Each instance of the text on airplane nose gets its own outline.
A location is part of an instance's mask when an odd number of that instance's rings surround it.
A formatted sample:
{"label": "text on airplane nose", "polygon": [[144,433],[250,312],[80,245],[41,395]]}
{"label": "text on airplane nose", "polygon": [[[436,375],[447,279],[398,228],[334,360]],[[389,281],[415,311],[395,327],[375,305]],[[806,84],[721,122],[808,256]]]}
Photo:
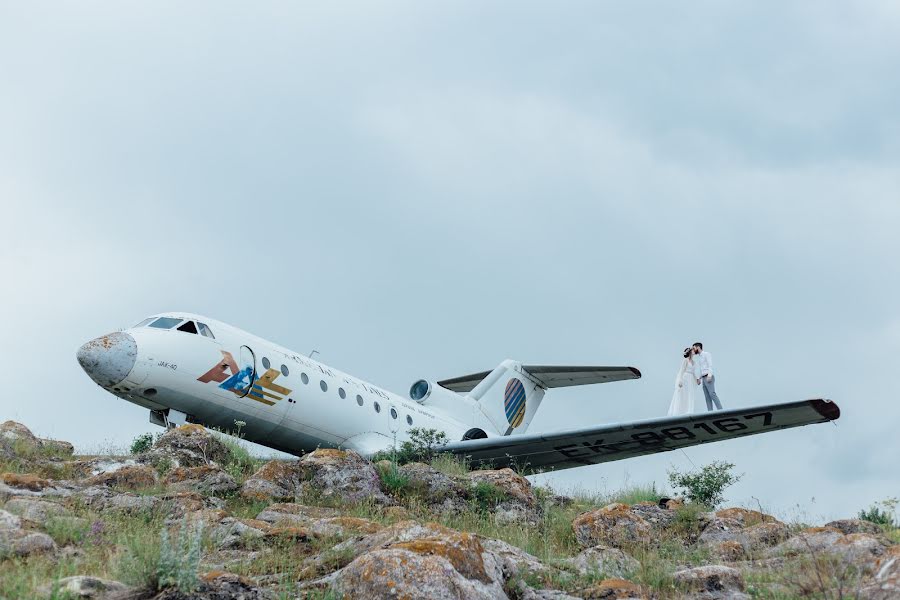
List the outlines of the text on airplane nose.
{"label": "text on airplane nose", "polygon": [[81,346],[77,352],[77,360],[86,373],[98,384],[105,387],[115,386],[127,377],[136,363],[137,355],[137,347],[135,339],[129,334],[121,332],[115,332],[92,340]]}

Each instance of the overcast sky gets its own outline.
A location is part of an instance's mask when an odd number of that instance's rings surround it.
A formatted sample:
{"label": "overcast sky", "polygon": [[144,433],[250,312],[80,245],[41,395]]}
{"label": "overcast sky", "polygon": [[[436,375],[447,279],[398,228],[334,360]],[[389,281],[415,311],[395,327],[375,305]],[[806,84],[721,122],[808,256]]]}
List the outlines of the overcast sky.
{"label": "overcast sky", "polygon": [[491,368],[507,357],[538,364],[629,364],[643,370],[640,381],[553,391],[546,396],[531,430],[550,430],[665,415],[683,347],[701,339],[716,359],[719,394],[727,408],[826,396],[839,402],[843,415],[837,422],[560,473],[549,478],[558,489],[613,490],[629,482],[666,484],[666,470],[725,459],[745,475],[728,500],[810,520],[852,515],[872,502],[900,494],[900,396],[896,380],[900,333],[900,14],[897,2],[400,2],[361,3],[0,2],[0,201],[4,224],[0,250],[0,351],[8,376],[0,398],[0,420],[16,419],[41,434],[73,441],[81,452],[129,442],[151,428],[146,411],[106,394],[80,370],[74,351],[89,339],[165,310],[193,311],[226,321],[333,365],[401,394],[417,378],[445,378]]}

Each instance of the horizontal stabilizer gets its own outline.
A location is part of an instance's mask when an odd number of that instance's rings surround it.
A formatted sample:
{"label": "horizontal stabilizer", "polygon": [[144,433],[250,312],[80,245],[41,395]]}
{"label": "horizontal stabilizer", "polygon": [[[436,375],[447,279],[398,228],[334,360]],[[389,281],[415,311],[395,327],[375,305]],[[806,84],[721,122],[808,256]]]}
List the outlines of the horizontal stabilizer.
{"label": "horizontal stabilizer", "polygon": [[488,438],[449,443],[444,450],[454,454],[468,457],[474,465],[489,465],[493,468],[516,466],[531,472],[557,470],[618,460],[783,429],[836,420],[841,415],[838,405],[829,400],[815,399],[797,402],[668,417],[559,432]]}
{"label": "horizontal stabilizer", "polygon": [[[599,366],[557,366],[535,365],[522,365],[522,369],[537,383],[546,389],[551,388],[594,384],[640,378],[641,374],[639,370],[633,367]],[[482,372],[436,382],[441,386],[449,390],[460,393],[468,393],[492,371]]]}

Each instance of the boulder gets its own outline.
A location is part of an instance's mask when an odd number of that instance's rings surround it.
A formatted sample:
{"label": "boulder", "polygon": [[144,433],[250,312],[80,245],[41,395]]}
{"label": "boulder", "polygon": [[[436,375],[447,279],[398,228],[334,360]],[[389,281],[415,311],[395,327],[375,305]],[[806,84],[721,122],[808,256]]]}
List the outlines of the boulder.
{"label": "boulder", "polygon": [[895,545],[887,549],[883,555],[876,560],[872,567],[873,577],[865,583],[860,591],[859,596],[862,600],[890,600],[900,598],[900,545]]}
{"label": "boulder", "polygon": [[87,507],[98,512],[111,511],[119,511],[127,513],[134,513],[154,509],[160,502],[159,497],[126,493],[118,493],[105,486],[94,486],[80,490],[72,495],[75,499],[80,501]]}
{"label": "boulder", "polygon": [[442,528],[439,535],[398,542],[363,554],[335,574],[331,579],[331,588],[338,596],[356,598],[412,598],[451,599],[463,598],[482,599],[506,599],[501,572],[490,554],[485,552],[477,536]]}
{"label": "boulder", "polygon": [[107,471],[102,472],[87,479],[84,484],[88,486],[102,486],[132,490],[138,490],[152,487],[158,484],[158,477],[156,471],[150,467],[143,465],[127,465],[115,470]]}
{"label": "boulder", "polygon": [[651,527],[643,518],[632,513],[627,505],[615,503],[602,508],[583,513],[574,520],[572,525],[578,543],[585,548],[601,545],[619,547],[637,544],[649,544],[651,540]]}
{"label": "boulder", "polygon": [[615,578],[626,578],[640,569],[640,563],[628,554],[619,549],[602,545],[598,545],[584,550],[576,556],[564,561],[566,565],[570,567],[581,576],[598,575]]}
{"label": "boulder", "polygon": [[101,474],[120,470],[125,467],[139,465],[138,461],[128,458],[106,457],[99,457],[91,459],[73,461],[69,463],[76,478],[85,479]]}
{"label": "boulder", "polygon": [[5,506],[6,511],[17,515],[22,519],[32,524],[39,526],[44,526],[52,518],[64,516],[70,516],[69,511],[62,506],[57,504],[33,498],[24,498],[19,497],[8,500]]}
{"label": "boulder", "polygon": [[747,527],[762,523],[782,523],[773,517],[764,513],[748,509],[736,507],[720,510],[714,513],[715,517],[735,521],[742,527]]}
{"label": "boulder", "polygon": [[318,520],[337,517],[339,513],[336,509],[324,507],[316,507],[295,503],[277,503],[268,506],[257,515],[256,519],[278,526],[307,526]]}
{"label": "boulder", "polygon": [[[409,463],[404,465],[397,467],[399,475],[408,479],[408,485],[416,497],[423,502],[431,512],[444,512],[459,513],[468,509],[471,496],[471,483],[467,478],[448,475],[424,463]],[[389,463],[378,468],[395,468]]]}
{"label": "boulder", "polygon": [[90,576],[73,576],[61,579],[56,582],[42,586],[38,591],[41,596],[57,598],[61,597],[68,598],[79,598],[95,600],[106,600],[126,594],[133,589],[122,583]]}
{"label": "boulder", "polygon": [[770,549],[769,555],[774,557],[783,556],[812,556],[826,554],[833,556],[849,564],[869,570],[876,559],[884,554],[887,549],[884,542],[881,538],[869,534],[859,533],[845,535],[836,529],[828,528],[811,528],[803,531],[784,542]]}
{"label": "boulder", "polygon": [[15,456],[21,456],[22,454],[39,450],[41,446],[41,442],[24,424],[9,420],[0,424],[0,445],[6,448]]}
{"label": "boulder", "polygon": [[55,542],[47,534],[36,532],[31,532],[21,529],[0,529],[0,559],[15,557],[25,557],[36,554],[55,552],[57,548]]}
{"label": "boulder", "polygon": [[220,509],[225,506],[225,502],[219,498],[202,496],[198,493],[194,492],[168,492],[157,497],[159,501],[159,509],[165,512],[167,516],[167,522],[173,522],[183,519],[184,517],[200,511],[211,509]]}
{"label": "boulder", "polygon": [[[699,537],[698,542],[708,547],[713,554],[724,560],[737,561],[755,557],[763,553],[765,549],[776,545],[788,539],[790,532],[786,525],[774,519],[769,520],[749,519],[740,520],[724,516],[713,516]],[[754,523],[746,527],[741,523]]]}
{"label": "boulder", "polygon": [[530,574],[540,575],[554,573],[558,569],[552,569],[542,563],[534,556],[501,540],[491,538],[479,537],[483,548],[488,553],[492,554],[501,569],[503,579],[507,581],[513,578]]}
{"label": "boulder", "polygon": [[541,510],[533,492],[530,482],[509,468],[495,470],[482,470],[470,472],[469,477],[473,484],[489,484],[501,492],[504,498],[490,509],[497,521],[502,523],[521,522],[538,523],[541,517]]}
{"label": "boulder", "polygon": [[21,521],[18,516],[5,510],[0,510],[0,530],[13,530],[21,528]]}
{"label": "boulder", "polygon": [[153,600],[271,600],[273,596],[253,583],[250,579],[231,573],[220,571],[213,571],[201,575],[201,581],[198,589],[187,594],[173,589],[165,590],[152,597]]}
{"label": "boulder", "polygon": [[677,517],[676,511],[660,506],[656,503],[648,502],[641,502],[630,506],[630,512],[640,517],[652,527],[656,531],[664,530],[670,527]]}
{"label": "boulder", "polygon": [[825,528],[829,528],[836,529],[844,534],[863,533],[874,535],[878,535],[883,533],[882,527],[872,522],[858,519],[847,519],[845,520],[839,520],[830,522],[824,525]]}
{"label": "boulder", "polygon": [[272,528],[269,524],[259,521],[247,519],[239,519],[229,516],[225,516],[215,523],[209,531],[210,538],[216,543],[219,548],[244,548],[252,543],[263,539]]}
{"label": "boulder", "polygon": [[8,473],[4,473],[0,476],[0,480],[6,486],[14,490],[36,492],[40,492],[52,485],[50,481],[32,474]]}
{"label": "boulder", "polygon": [[170,490],[188,492],[197,492],[210,495],[227,494],[240,488],[231,475],[218,466],[201,466],[199,467],[176,467],[167,474],[163,482]]}
{"label": "boulder", "polygon": [[60,440],[48,439],[41,438],[39,439],[41,446],[45,453],[57,457],[71,457],[74,453],[74,445],[69,442]]}
{"label": "boulder", "polygon": [[743,576],[737,569],[719,565],[709,565],[676,571],[673,576],[676,585],[684,590],[688,590],[693,594],[689,597],[701,600],[750,600],[750,596],[744,593],[745,587]]}
{"label": "boulder", "polygon": [[149,451],[141,455],[139,459],[142,463],[153,464],[166,462],[175,467],[194,467],[207,466],[213,463],[224,466],[231,458],[231,451],[221,440],[200,425],[192,424],[187,424],[169,430],[160,437]]}
{"label": "boulder", "polygon": [[586,599],[607,600],[641,600],[649,597],[640,586],[632,582],[622,579],[613,578],[611,579],[606,579],[594,585],[579,592],[579,596]]}
{"label": "boulder", "polygon": [[301,481],[301,471],[299,467],[299,461],[291,461],[273,460],[266,463],[248,478],[244,482],[240,489],[240,494],[246,498],[258,500],[292,500],[296,497]]}
{"label": "boulder", "polygon": [[302,482],[298,489],[298,495],[307,498],[341,502],[372,502],[378,504],[387,505],[393,502],[381,491],[380,479],[372,464],[355,452],[332,449],[318,449],[302,458],[299,463]]}

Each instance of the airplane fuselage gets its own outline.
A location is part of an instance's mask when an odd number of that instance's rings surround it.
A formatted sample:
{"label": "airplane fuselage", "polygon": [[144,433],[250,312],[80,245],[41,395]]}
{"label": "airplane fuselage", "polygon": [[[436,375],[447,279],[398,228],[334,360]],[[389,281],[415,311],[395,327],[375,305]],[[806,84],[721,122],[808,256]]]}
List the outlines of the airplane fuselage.
{"label": "airplane fuselage", "polygon": [[[414,427],[444,431],[450,440],[459,440],[479,421],[477,411],[464,396],[454,395],[453,417],[439,406],[425,406],[230,325],[198,315],[183,313],[165,313],[134,327],[88,342],[79,352],[79,361],[92,378],[108,391],[121,398],[151,410],[151,420],[160,424],[178,424],[187,420],[231,432],[239,429],[244,439],[298,455],[322,447],[350,448],[367,455],[410,439],[407,432]],[[122,336],[133,338],[133,364],[121,381],[114,381],[129,365],[119,365],[118,373],[104,379],[103,366],[91,368],[91,351],[108,352],[111,345],[124,344],[130,352],[132,343]],[[169,317],[179,321],[167,328],[152,325],[156,320]],[[462,421],[458,416],[469,414],[473,417]]]}

